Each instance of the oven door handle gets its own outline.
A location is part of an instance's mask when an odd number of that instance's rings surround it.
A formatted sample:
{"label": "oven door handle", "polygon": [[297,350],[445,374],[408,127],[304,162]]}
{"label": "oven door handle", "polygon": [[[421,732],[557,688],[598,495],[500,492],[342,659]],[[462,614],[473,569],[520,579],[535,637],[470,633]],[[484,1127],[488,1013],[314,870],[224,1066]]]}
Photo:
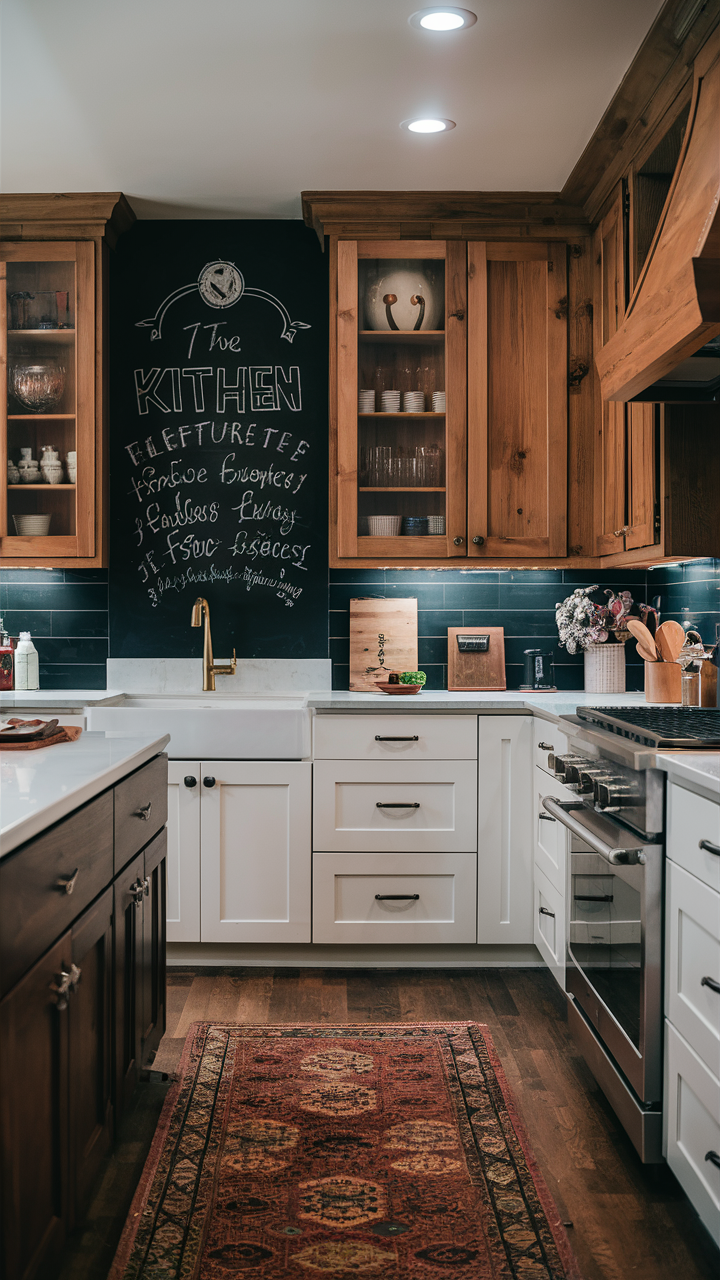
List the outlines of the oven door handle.
{"label": "oven door handle", "polygon": [[[645,862],[645,855],[640,847],[614,847],[607,843],[593,828],[592,815],[581,803],[561,802],[551,797],[545,797],[542,801],[543,807],[560,823],[588,845],[611,865],[632,865]],[[582,813],[582,819],[575,814]]]}

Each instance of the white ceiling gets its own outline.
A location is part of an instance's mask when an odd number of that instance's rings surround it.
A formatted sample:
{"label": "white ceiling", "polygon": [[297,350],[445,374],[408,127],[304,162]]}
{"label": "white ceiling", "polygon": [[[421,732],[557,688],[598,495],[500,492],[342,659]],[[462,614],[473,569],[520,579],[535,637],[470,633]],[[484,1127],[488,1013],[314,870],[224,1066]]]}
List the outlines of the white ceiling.
{"label": "white ceiling", "polygon": [[[411,29],[406,19],[430,0],[3,0],[0,178],[4,192],[124,190],[140,217],[297,217],[301,189],[558,190],[564,184],[658,12],[663,0],[460,0],[477,13],[478,23],[463,32],[438,34]],[[442,136],[418,136],[397,127],[407,117],[432,114],[455,119],[458,128]]]}

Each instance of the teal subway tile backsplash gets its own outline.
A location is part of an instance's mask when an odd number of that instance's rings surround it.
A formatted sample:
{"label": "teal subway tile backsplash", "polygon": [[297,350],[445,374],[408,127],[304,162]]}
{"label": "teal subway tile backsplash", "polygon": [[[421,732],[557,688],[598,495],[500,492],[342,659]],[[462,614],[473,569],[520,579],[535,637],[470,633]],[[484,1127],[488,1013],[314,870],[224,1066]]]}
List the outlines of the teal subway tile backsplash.
{"label": "teal subway tile backsplash", "polygon": [[104,570],[78,570],[8,569],[0,571],[0,613],[10,634],[16,637],[20,630],[30,630],[39,653],[40,689],[55,690],[78,688],[101,689],[106,688],[106,663],[108,655],[108,572]]}

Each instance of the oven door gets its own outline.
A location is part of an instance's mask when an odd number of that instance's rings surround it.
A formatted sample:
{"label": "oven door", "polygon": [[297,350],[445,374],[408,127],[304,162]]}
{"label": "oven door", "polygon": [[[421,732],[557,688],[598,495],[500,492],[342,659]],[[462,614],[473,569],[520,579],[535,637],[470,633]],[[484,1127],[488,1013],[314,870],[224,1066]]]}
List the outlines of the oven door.
{"label": "oven door", "polygon": [[647,843],[619,824],[579,803],[561,802],[549,797],[544,806],[569,832],[569,870],[566,929],[567,945],[566,986],[643,1105],[659,1102],[662,1095],[662,898],[663,846]]}

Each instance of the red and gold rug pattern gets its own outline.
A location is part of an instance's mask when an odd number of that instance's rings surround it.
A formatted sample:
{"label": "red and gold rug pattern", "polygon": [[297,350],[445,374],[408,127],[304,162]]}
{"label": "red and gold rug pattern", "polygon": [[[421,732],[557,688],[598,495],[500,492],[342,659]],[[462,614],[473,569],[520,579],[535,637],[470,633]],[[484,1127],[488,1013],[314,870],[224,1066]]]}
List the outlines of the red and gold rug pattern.
{"label": "red and gold rug pattern", "polygon": [[327,1027],[198,1023],[190,1030],[177,1082],[169,1093],[153,1147],[108,1280],[223,1280],[240,1275],[265,1280],[406,1280],[580,1280],[556,1209],[539,1173],[486,1027],[475,1024],[373,1024]]}

